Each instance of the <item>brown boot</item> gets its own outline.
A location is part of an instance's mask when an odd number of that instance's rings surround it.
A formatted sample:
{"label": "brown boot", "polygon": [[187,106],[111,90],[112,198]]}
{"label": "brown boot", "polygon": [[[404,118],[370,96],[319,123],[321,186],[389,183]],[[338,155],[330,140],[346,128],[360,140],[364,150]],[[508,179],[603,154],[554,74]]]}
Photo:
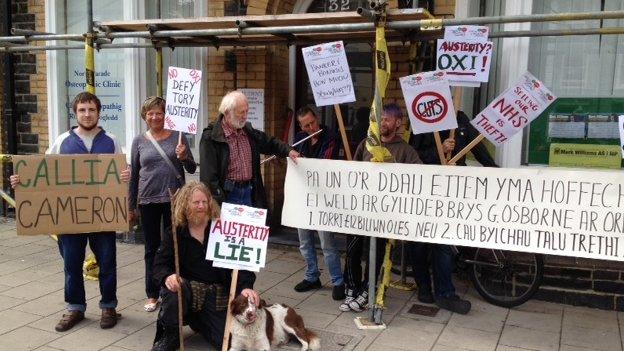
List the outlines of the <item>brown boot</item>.
{"label": "brown boot", "polygon": [[102,311],[100,323],[100,327],[103,329],[108,329],[114,327],[117,323],[117,319],[122,315],[115,312],[117,311],[113,308],[103,308]]}
{"label": "brown boot", "polygon": [[84,319],[84,313],[80,311],[75,310],[73,311],[68,311],[68,313],[63,315],[61,319],[55,327],[56,332],[64,332],[72,328],[78,323]]}

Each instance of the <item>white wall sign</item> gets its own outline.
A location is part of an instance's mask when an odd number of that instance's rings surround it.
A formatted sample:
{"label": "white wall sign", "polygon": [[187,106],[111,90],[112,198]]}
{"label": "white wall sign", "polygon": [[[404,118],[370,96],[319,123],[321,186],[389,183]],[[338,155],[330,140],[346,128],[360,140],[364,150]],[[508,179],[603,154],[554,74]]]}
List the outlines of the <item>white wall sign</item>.
{"label": "white wall sign", "polygon": [[214,220],[211,224],[206,259],[212,260],[215,267],[234,269],[247,270],[258,272],[265,264],[269,231],[269,227],[265,226],[267,210],[240,205],[223,203],[221,207],[221,214],[220,219]]}
{"label": "white wall sign", "polygon": [[175,67],[169,67],[168,71],[167,94],[165,114],[165,128],[171,130],[179,131],[193,134],[197,134],[197,123],[201,86],[201,80],[202,72],[198,70]]}
{"label": "white wall sign", "polygon": [[437,70],[446,70],[449,77],[450,85],[457,86],[468,86],[473,87],[478,86],[482,82],[487,82],[489,78],[489,73],[491,62],[493,43],[487,40],[489,29],[483,26],[453,26],[445,28],[445,38],[437,40]]}
{"label": "white wall sign", "polygon": [[444,130],[457,128],[457,122],[450,89],[446,76],[445,71],[435,71],[431,72],[425,72],[405,77],[400,78],[401,87],[409,115],[413,133],[418,134]]}
{"label": "white wall sign", "polygon": [[507,89],[492,102],[471,121],[472,125],[489,140],[497,146],[502,144],[541,114],[556,98],[541,82],[530,73],[526,72],[513,86]]}
{"label": "white wall sign", "polygon": [[259,130],[264,131],[264,89],[246,89],[239,89],[247,98],[249,106],[248,116],[248,120],[254,128]]}
{"label": "white wall sign", "polygon": [[317,107],[351,102],[355,101],[354,88],[345,52],[343,41],[337,41],[303,48],[302,52],[311,86]]}
{"label": "white wall sign", "polygon": [[536,168],[502,168],[460,167],[307,159],[299,159],[296,166],[289,160],[285,184],[285,198],[281,224],[292,227],[395,239],[579,257],[624,261],[624,178],[617,171],[583,171]]}

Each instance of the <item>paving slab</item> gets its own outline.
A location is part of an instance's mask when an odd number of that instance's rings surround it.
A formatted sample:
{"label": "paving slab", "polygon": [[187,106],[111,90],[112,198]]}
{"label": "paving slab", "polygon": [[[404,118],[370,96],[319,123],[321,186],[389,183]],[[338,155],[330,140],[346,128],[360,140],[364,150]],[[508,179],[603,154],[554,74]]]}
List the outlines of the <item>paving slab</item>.
{"label": "paving slab", "polygon": [[529,329],[508,325],[504,329],[500,338],[499,343],[501,345],[510,346],[532,350],[557,351],[559,348],[559,344],[560,336],[559,332],[551,332],[533,329]]}

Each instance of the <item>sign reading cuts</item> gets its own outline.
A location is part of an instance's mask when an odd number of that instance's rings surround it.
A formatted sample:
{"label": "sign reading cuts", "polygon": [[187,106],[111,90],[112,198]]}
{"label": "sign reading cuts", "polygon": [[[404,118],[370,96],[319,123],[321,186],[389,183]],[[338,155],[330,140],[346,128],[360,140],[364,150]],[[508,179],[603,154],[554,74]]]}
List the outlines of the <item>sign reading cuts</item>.
{"label": "sign reading cuts", "polygon": [[433,72],[425,72],[405,77],[400,78],[400,82],[409,115],[413,133],[418,134],[457,128],[457,123],[449,85],[444,71],[435,71]]}
{"label": "sign reading cuts", "polygon": [[535,168],[510,169],[506,168],[456,167],[307,159],[301,159],[296,166],[289,161],[285,184],[285,198],[281,224],[292,227],[395,239],[569,256],[624,261],[624,179],[618,171],[581,171]]}
{"label": "sign reading cuts", "polygon": [[316,107],[352,102],[356,100],[355,97],[353,84],[343,42],[337,41],[303,48],[302,52],[311,86],[314,95]]}
{"label": "sign reading cuts", "polygon": [[195,134],[197,133],[197,120],[198,116],[201,87],[201,80],[202,72],[198,70],[175,67],[169,67],[168,71],[167,92],[165,115],[165,129]]}
{"label": "sign reading cuts", "polygon": [[503,144],[507,141],[515,134],[540,115],[556,98],[545,85],[541,82],[530,73],[526,72],[514,85],[506,90],[496,98],[482,111],[471,121],[472,125],[482,134],[496,146]]}
{"label": "sign reading cuts", "polygon": [[221,207],[221,214],[220,218],[212,222],[209,237],[206,258],[213,261],[215,267],[254,271],[258,272],[265,264],[269,231],[269,227],[265,226],[267,210],[228,203],[223,203]]}

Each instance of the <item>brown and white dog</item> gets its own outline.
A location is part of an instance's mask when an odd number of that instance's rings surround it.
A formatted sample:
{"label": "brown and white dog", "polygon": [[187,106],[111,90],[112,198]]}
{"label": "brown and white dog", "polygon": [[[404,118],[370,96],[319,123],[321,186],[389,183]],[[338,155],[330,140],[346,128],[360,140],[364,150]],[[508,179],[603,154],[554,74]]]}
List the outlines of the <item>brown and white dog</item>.
{"label": "brown and white dog", "polygon": [[231,345],[229,351],[268,351],[289,341],[291,335],[296,337],[302,345],[301,351],[320,350],[320,340],[315,333],[305,328],[303,320],[292,308],[281,304],[274,304],[269,306],[262,300],[260,306],[256,306],[252,301],[243,295],[239,295],[231,302],[230,309],[233,318],[231,326]]}

